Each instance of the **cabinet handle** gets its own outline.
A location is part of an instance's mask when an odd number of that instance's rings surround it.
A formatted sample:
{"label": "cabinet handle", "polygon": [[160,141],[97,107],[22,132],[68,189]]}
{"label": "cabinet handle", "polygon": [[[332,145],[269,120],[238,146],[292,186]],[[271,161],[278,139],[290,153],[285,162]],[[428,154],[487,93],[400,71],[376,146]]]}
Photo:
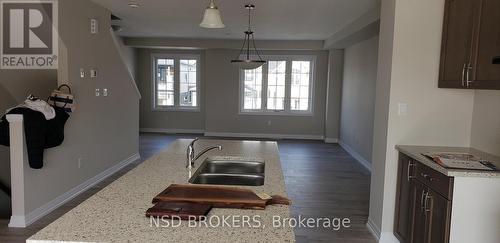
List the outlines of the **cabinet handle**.
{"label": "cabinet handle", "polygon": [[410,181],[410,180],[415,178],[415,176],[411,175],[411,170],[410,168],[416,165],[410,161],[408,164],[407,169],[407,180]]}
{"label": "cabinet handle", "polygon": [[470,80],[470,72],[472,69],[472,68],[470,61],[466,68],[467,72],[466,70],[466,86],[469,87],[470,87],[470,83],[474,82]]}
{"label": "cabinet handle", "polygon": [[424,199],[426,196],[425,188],[423,191],[422,189],[421,198],[421,204],[420,202],[421,209],[424,213],[425,211]]}
{"label": "cabinet handle", "polygon": [[425,197],[424,204],[424,212],[427,216],[427,213],[431,212],[432,208],[433,207],[429,207],[429,201],[432,201],[433,199],[431,194],[430,196],[430,192],[427,192]]}
{"label": "cabinet handle", "polygon": [[462,75],[462,86],[465,87],[465,78],[467,63],[465,63],[463,64]]}

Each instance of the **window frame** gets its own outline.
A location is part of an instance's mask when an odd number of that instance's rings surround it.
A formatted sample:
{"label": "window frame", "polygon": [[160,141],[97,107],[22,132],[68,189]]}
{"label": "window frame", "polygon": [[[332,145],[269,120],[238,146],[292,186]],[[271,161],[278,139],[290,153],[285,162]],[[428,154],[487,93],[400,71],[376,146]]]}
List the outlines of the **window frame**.
{"label": "window frame", "polygon": [[[244,80],[245,70],[240,68],[239,75],[239,115],[243,115],[288,116],[314,116],[315,83],[316,63],[316,56],[310,55],[265,55],[261,58],[267,61],[262,67],[262,76],[261,103],[261,109],[244,109]],[[310,61],[309,86],[309,109],[304,111],[296,110],[291,110],[291,100],[292,62],[295,61]],[[284,110],[271,110],[267,109],[268,93],[268,79],[269,61],[286,61],[285,86],[285,103]]]}
{"label": "window frame", "polygon": [[[194,112],[200,112],[201,108],[201,76],[201,54],[179,54],[157,53],[152,53],[151,56],[151,76],[152,74],[151,83],[151,93],[152,91],[151,100],[151,107],[152,111],[159,112],[171,111]],[[157,59],[174,59],[174,106],[161,106],[157,105]],[[197,106],[193,107],[185,106],[180,106],[180,59],[186,60],[196,60],[196,91]]]}

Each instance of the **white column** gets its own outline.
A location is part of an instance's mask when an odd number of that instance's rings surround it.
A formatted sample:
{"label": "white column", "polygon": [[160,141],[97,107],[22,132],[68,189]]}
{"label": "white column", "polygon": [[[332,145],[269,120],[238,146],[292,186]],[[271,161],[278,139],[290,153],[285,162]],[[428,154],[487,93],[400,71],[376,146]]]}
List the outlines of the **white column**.
{"label": "white column", "polygon": [[11,179],[11,185],[12,215],[9,223],[9,227],[26,227],[25,206],[24,181],[24,167],[27,157],[24,132],[23,119],[23,115],[12,114],[5,116],[9,123],[10,141],[10,157]]}

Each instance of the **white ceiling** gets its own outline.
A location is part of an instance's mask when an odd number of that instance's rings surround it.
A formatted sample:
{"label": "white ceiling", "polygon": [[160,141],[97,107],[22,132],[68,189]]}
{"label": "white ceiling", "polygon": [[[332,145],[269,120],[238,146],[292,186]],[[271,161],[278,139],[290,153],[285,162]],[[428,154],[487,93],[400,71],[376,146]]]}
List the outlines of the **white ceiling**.
{"label": "white ceiling", "polygon": [[231,39],[242,38],[243,34],[247,27],[247,13],[243,6],[249,2],[255,4],[256,8],[252,13],[253,23],[256,39],[279,40],[324,40],[358,18],[366,12],[376,7],[379,1],[375,0],[250,0],[215,0],[221,12],[226,29],[203,29],[198,26],[202,18],[204,10],[208,4],[208,0],[135,0],[143,6],[135,9],[128,6],[129,0],[92,0],[111,10],[114,14],[123,19],[121,23],[123,29],[118,35],[132,37],[170,37],[193,38],[222,38]]}

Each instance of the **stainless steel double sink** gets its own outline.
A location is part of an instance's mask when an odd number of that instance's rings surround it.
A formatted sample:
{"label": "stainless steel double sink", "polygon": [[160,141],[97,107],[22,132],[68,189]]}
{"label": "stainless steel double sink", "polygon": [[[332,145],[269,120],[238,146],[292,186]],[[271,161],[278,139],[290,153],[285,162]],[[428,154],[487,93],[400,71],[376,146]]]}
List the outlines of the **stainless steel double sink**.
{"label": "stainless steel double sink", "polygon": [[254,158],[234,157],[230,156],[224,157],[220,156],[218,157],[211,157],[206,159],[190,179],[189,182],[193,184],[205,184],[228,185],[257,186],[264,185],[265,177],[265,162],[260,159]]}

